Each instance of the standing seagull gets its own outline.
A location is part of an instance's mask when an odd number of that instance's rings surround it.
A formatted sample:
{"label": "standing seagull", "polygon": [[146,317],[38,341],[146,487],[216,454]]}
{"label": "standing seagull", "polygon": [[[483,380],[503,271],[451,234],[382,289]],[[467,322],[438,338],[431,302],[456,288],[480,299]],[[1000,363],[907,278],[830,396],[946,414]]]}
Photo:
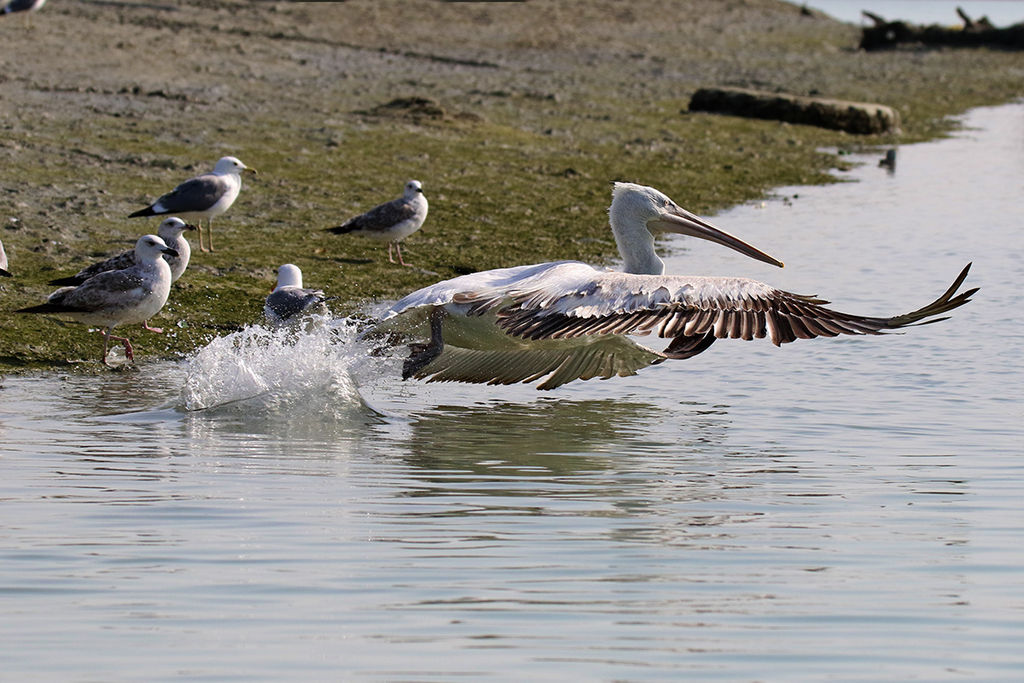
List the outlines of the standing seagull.
{"label": "standing seagull", "polygon": [[42,8],[47,0],[9,0],[0,11],[0,15],[4,15],[19,12],[35,12]]}
{"label": "standing seagull", "polygon": [[264,310],[265,317],[271,324],[281,325],[296,321],[305,314],[323,313],[327,310],[323,303],[328,300],[322,291],[303,287],[301,270],[293,264],[284,264],[279,268],[276,287],[266,299]]}
{"label": "standing seagull", "polygon": [[[170,217],[160,223],[157,234],[167,246],[177,252],[177,257],[166,254],[162,257],[170,264],[172,283],[178,280],[185,270],[190,259],[191,249],[183,234],[186,230],[191,231],[197,230],[197,226],[188,224],[176,217]],[[48,284],[56,286],[78,285],[101,272],[124,269],[136,264],[135,249],[129,249],[103,261],[95,263],[81,270],[74,275],[50,280]]]}
{"label": "standing seagull", "polygon": [[419,230],[424,223],[428,210],[428,203],[419,180],[410,180],[406,183],[403,196],[375,207],[367,212],[350,219],[341,225],[327,230],[336,234],[352,233],[381,241],[388,241],[389,261],[395,263],[392,254],[392,244],[397,250],[399,263],[404,266],[408,266],[401,257],[400,241]]}
{"label": "standing seagull", "polygon": [[8,266],[8,258],[3,246],[2,242],[0,242],[0,276],[8,277],[12,277],[12,274],[7,270]]}
{"label": "standing seagull", "polygon": [[[894,317],[870,317],[847,314],[824,307],[826,300],[784,292],[761,282],[742,278],[663,275],[664,265],[654,250],[654,233],[668,231],[707,239],[764,262],[781,267],[782,263],[687,211],[656,189],[633,184],[615,183],[610,211],[610,223],[626,272],[600,271],[582,262],[566,261],[485,271],[457,277],[411,293],[388,310],[378,330],[430,335],[430,342],[411,345],[412,353],[403,368],[403,377],[495,384],[542,381],[538,389],[551,389],[573,380],[633,375],[641,368],[671,359],[685,359],[703,352],[718,338],[748,339],[769,337],[775,345],[820,336],[880,334],[888,330],[937,321],[934,317],[965,304],[977,289],[955,294],[967,275],[969,263],[946,292],[926,307]],[[626,335],[651,334],[672,340],[662,353],[631,341]]]}
{"label": "standing seagull", "polygon": [[[170,214],[185,219],[194,219],[199,221],[199,246],[202,251],[214,251],[212,240],[212,219],[226,212],[237,198],[241,188],[241,172],[247,171],[256,175],[256,170],[248,167],[235,157],[228,156],[219,159],[212,172],[195,177],[182,183],[148,207],[130,214],[129,217],[141,217]],[[203,245],[202,236],[202,221],[207,218],[208,248]]]}
{"label": "standing seagull", "polygon": [[20,313],[56,314],[84,324],[102,327],[104,336],[103,362],[106,366],[110,338],[123,342],[128,360],[133,362],[133,349],[128,338],[111,336],[112,329],[119,324],[145,322],[162,309],[169,295],[171,280],[170,266],[161,256],[165,254],[176,255],[173,249],[168,248],[161,238],[155,235],[145,235],[138,240],[135,250],[136,264],[128,268],[100,273],[77,287],[63,287],[50,294],[46,303],[17,310]]}

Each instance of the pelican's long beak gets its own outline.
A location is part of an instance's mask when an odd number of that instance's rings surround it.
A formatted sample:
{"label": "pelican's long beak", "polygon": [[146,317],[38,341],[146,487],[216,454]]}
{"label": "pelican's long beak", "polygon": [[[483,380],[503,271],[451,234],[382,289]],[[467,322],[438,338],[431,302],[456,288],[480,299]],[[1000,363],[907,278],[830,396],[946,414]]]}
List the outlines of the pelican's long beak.
{"label": "pelican's long beak", "polygon": [[166,254],[175,258],[179,258],[179,254],[176,249],[170,248],[165,248],[161,250],[161,253]]}
{"label": "pelican's long beak", "polygon": [[649,222],[649,226],[665,231],[687,235],[711,241],[730,248],[752,258],[781,268],[785,265],[780,261],[739,239],[723,231],[706,221],[678,206],[665,208],[660,215]]}
{"label": "pelican's long beak", "polygon": [[244,170],[254,175],[258,175],[258,171],[255,168],[247,167]]}
{"label": "pelican's long beak", "polygon": [[197,225],[191,224],[185,224],[185,229],[189,231],[195,231],[199,229]]}

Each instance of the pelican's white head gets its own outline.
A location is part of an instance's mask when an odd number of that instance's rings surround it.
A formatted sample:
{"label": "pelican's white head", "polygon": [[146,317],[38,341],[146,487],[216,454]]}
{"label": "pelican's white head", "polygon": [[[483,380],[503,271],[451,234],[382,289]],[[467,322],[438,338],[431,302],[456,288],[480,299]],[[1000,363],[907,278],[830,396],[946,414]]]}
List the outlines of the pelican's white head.
{"label": "pelican's white head", "polygon": [[292,264],[284,264],[278,268],[278,276],[277,283],[274,292],[283,287],[302,287],[302,275],[300,269],[296,266]]}
{"label": "pelican's white head", "polygon": [[410,200],[423,193],[422,184],[417,180],[410,180],[405,184],[404,193],[404,199]]}
{"label": "pelican's white head", "polygon": [[609,211],[610,222],[626,272],[641,274],[663,274],[664,264],[654,251],[654,232],[665,231],[679,233],[701,238],[721,244],[753,258],[781,267],[781,262],[680,207],[663,193],[651,187],[628,183],[615,182],[613,189],[613,199]]}
{"label": "pelican's white head", "polygon": [[179,236],[186,230],[197,230],[196,226],[187,224],[177,217],[169,217],[162,221],[158,228],[158,235],[166,242]]}
{"label": "pelican's white head", "polygon": [[141,263],[149,263],[159,261],[167,263],[161,259],[161,254],[167,254],[178,258],[178,252],[168,247],[164,241],[158,235],[143,235],[137,242],[135,248],[135,256],[137,261]]}
{"label": "pelican's white head", "polygon": [[218,175],[239,175],[243,171],[247,171],[256,175],[256,170],[248,167],[235,157],[231,156],[226,156],[218,160],[214,167],[213,174]]}

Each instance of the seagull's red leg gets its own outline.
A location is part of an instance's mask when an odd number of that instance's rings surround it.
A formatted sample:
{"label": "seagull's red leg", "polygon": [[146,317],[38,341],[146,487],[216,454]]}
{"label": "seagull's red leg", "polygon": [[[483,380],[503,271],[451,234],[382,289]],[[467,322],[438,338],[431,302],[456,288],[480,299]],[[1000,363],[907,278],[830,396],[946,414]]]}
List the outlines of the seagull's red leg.
{"label": "seagull's red leg", "polygon": [[133,348],[130,342],[127,338],[114,336],[111,335],[110,338],[116,340],[121,341],[124,346],[127,359],[131,362],[134,362],[133,353]]}
{"label": "seagull's red leg", "polygon": [[405,263],[402,257],[400,243],[396,242],[395,241],[395,245],[398,255],[399,262],[401,265],[411,267],[411,264]]}
{"label": "seagull's red leg", "polygon": [[108,367],[113,367],[107,362],[107,358],[109,343],[110,333],[110,329],[106,329],[102,331],[104,338],[104,347],[102,359],[103,364]]}

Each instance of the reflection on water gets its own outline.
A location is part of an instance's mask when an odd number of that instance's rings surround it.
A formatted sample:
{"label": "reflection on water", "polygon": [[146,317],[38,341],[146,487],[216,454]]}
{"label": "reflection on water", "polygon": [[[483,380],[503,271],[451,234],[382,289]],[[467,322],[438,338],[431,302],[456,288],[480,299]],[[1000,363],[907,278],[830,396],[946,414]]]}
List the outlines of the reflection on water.
{"label": "reflection on water", "polygon": [[898,173],[889,175],[872,154],[849,176],[861,181],[828,188],[780,188],[787,201],[735,208],[715,221],[787,260],[782,272],[695,241],[672,241],[669,270],[752,276],[795,291],[819,292],[852,312],[895,313],[931,299],[970,258],[979,296],[949,321],[881,338],[798,342],[783,348],[724,340],[696,359],[649,368],[636,377],[572,384],[548,394],[529,387],[470,387],[400,382],[398,358],[368,358],[345,320],[293,333],[252,327],[216,340],[187,360],[92,376],[60,372],[6,379],[0,393],[0,579],[3,674],[13,680],[312,679],[435,680],[498,678],[681,680],[852,679],[966,678],[1011,681],[1024,669],[1024,585],[1020,491],[1024,358],[1012,352],[1023,335],[1013,313],[1024,264],[1017,216],[1024,179],[1024,105],[974,113],[976,129],[951,141],[900,148]]}

